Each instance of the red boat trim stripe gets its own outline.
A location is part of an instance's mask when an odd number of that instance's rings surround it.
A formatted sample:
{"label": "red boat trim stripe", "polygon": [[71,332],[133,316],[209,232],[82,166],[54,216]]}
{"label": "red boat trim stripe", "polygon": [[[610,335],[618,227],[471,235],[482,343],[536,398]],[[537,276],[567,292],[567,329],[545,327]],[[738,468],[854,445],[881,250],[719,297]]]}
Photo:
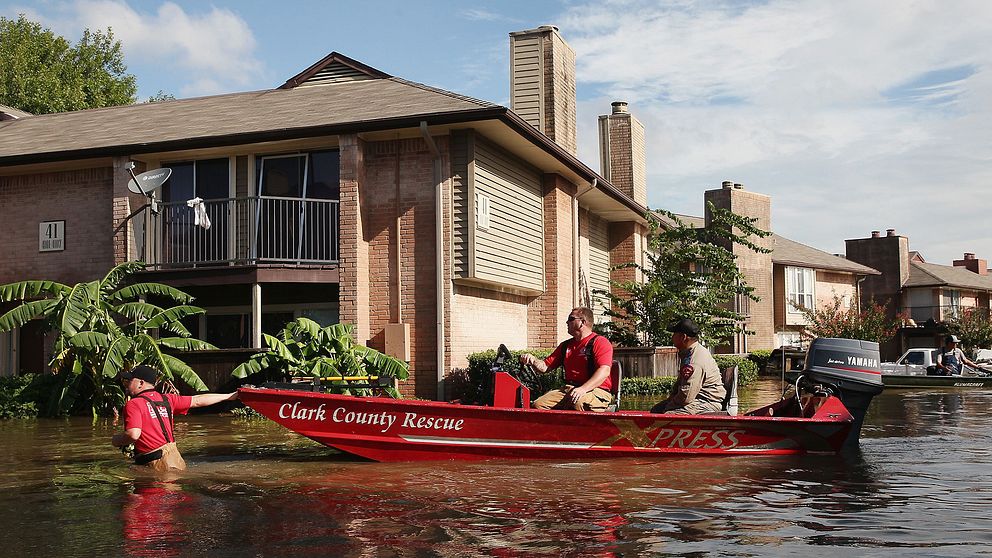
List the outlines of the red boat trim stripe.
{"label": "red boat trim stripe", "polygon": [[830,366],[833,368],[869,374],[877,375],[881,375],[882,373],[881,371],[871,370],[859,368],[840,366]]}
{"label": "red boat trim stripe", "polygon": [[502,440],[467,438],[457,438],[422,436],[399,435],[399,437],[408,442],[421,443],[436,443],[452,445],[477,445],[495,447],[552,447],[558,449],[588,449],[593,445],[589,443],[559,442],[520,440]]}

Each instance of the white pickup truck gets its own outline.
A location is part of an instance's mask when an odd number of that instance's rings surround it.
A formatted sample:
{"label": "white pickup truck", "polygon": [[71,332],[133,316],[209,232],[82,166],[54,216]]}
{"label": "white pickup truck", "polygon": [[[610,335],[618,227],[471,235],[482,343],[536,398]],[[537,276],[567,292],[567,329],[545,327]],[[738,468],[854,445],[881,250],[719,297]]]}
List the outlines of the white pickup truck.
{"label": "white pickup truck", "polygon": [[[882,374],[916,375],[926,375],[927,371],[927,367],[936,365],[936,360],[940,349],[922,348],[914,348],[908,350],[895,362],[881,363]],[[989,367],[979,362],[981,371],[989,371]]]}

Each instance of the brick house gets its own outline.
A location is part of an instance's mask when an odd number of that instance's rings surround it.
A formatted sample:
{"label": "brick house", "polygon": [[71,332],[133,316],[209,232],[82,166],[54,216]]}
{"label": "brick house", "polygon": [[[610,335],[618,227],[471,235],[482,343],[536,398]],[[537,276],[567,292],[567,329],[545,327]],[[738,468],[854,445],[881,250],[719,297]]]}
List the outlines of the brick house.
{"label": "brick house", "polygon": [[[98,278],[119,261],[142,260],[150,264],[145,279],[186,289],[208,313],[190,326],[195,335],[224,348],[261,347],[261,332],[274,332],[293,317],[308,316],[323,324],[354,323],[357,340],[411,361],[412,379],[400,387],[405,394],[426,398],[441,397],[445,373],[466,365],[467,354],[504,343],[513,348],[554,346],[566,333],[563,317],[592,288],[609,284],[611,264],[641,260],[646,228],[646,190],[630,179],[632,165],[606,165],[616,179],[609,180],[576,158],[574,54],[553,26],[511,34],[511,109],[398,78],[334,52],[275,89],[38,116],[19,114],[0,123],[0,232],[8,245],[0,261],[0,283],[36,278],[71,283]],[[41,339],[29,330],[0,336],[0,373],[39,370],[44,362]],[[127,189],[131,161],[139,171],[167,167],[173,170],[154,207]],[[212,225],[208,230],[193,224],[194,199],[199,197]],[[60,245],[41,248],[46,228],[61,226]]]}
{"label": "brick house", "polygon": [[[799,344],[800,332],[806,321],[797,306],[820,308],[833,303],[834,296],[839,296],[850,304],[857,298],[859,285],[865,278],[880,275],[876,269],[811,247],[773,233],[763,239],[752,239],[760,246],[770,249],[771,253],[758,253],[736,244],[731,249],[737,257],[738,266],[758,298],[758,302],[743,298],[734,302],[737,312],[744,316],[744,327],[753,333],[749,335],[740,334],[727,345],[718,347],[719,352],[739,353]],[[704,200],[719,208],[728,209],[739,215],[756,218],[756,226],[771,232],[771,197],[746,190],[741,184],[725,181],[721,187],[704,192]],[[707,227],[710,217],[677,215],[684,223],[697,227]]]}
{"label": "brick house", "polygon": [[878,231],[872,231],[868,238],[846,240],[846,255],[851,260],[870,265],[880,271],[882,275],[871,277],[863,283],[862,292],[865,300],[872,299],[885,306],[887,314],[891,317],[903,312],[908,320],[895,339],[881,346],[882,359],[894,360],[910,347],[940,347],[945,330],[941,327],[943,323],[969,309],[978,309],[988,313],[992,296],[992,280],[986,260],[977,258],[974,253],[964,253],[962,260],[955,260],[951,266],[928,263],[919,252],[909,250],[909,238],[895,233],[895,229],[888,229],[884,236]]}

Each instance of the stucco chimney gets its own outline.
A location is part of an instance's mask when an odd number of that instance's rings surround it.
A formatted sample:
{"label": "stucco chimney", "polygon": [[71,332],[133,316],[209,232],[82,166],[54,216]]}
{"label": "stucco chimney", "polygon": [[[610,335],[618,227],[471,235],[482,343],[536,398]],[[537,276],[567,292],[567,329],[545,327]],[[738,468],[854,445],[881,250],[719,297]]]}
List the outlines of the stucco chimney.
{"label": "stucco chimney", "polygon": [[627,103],[623,101],[612,102],[612,114],[599,116],[600,152],[601,172],[606,179],[641,205],[647,206],[646,191],[646,158],[643,126],[628,110]]}
{"label": "stucco chimney", "polygon": [[880,238],[880,231],[874,230],[876,231],[871,231],[871,238]]}
{"label": "stucco chimney", "polygon": [[511,84],[510,99],[511,109],[533,126],[571,153],[577,154],[576,114],[575,54],[554,26],[543,26],[534,29],[510,33],[510,78]]}
{"label": "stucco chimney", "polygon": [[888,237],[892,237],[896,236],[895,231],[895,229],[889,228],[891,229],[886,229],[886,236]]}
{"label": "stucco chimney", "polygon": [[975,253],[964,253],[962,260],[957,260],[953,261],[953,266],[958,267],[963,267],[971,271],[980,275],[988,275],[988,266],[986,260],[976,258]]}

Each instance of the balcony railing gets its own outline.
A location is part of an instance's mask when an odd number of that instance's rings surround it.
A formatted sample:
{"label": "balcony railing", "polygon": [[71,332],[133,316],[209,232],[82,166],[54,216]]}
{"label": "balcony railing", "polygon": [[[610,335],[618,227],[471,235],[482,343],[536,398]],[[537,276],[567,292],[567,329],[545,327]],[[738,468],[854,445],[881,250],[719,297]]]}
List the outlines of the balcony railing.
{"label": "balcony railing", "polygon": [[962,313],[977,309],[988,313],[988,308],[984,307],[957,305],[930,305],[928,306],[907,306],[902,309],[915,323],[921,324],[932,318],[934,321],[941,322],[950,319],[962,317]]}
{"label": "balcony railing", "polygon": [[196,225],[194,209],[185,202],[159,203],[157,213],[148,206],[134,224],[138,258],[148,263],[151,269],[168,269],[215,265],[256,264],[264,263],[331,264],[339,262],[339,203],[335,200],[269,197],[247,197],[210,200],[202,202],[211,224],[209,229]]}

